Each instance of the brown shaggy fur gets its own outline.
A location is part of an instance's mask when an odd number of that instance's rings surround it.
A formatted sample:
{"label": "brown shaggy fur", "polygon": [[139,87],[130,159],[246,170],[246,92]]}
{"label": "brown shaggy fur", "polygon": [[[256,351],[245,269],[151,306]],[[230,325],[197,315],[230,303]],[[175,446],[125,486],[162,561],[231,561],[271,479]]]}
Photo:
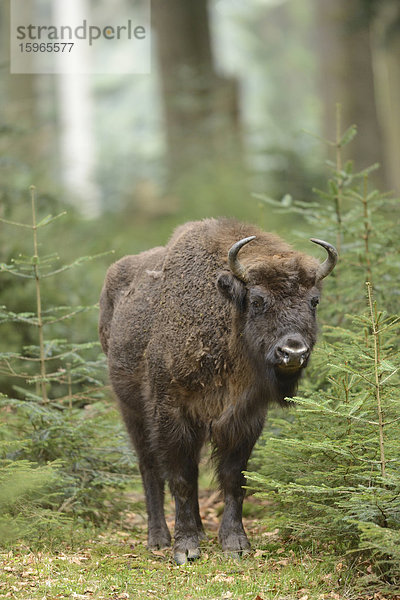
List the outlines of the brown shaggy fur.
{"label": "brown shaggy fur", "polygon": [[[199,222],[191,222],[177,228],[167,245],[119,260],[108,270],[100,301],[100,340],[108,359],[111,382],[119,400],[122,414],[138,454],[146,495],[149,518],[149,546],[169,545],[170,536],[166,526],[162,507],[164,480],[168,480],[176,501],[175,556],[178,564],[199,556],[198,541],[202,529],[197,500],[197,466],[200,449],[206,437],[211,438],[221,487],[224,493],[226,506],[220,529],[220,537],[224,550],[240,552],[250,547],[241,523],[243,471],[263,424],[268,404],[272,401],[286,403],[285,398],[294,393],[301,371],[286,373],[280,371],[274,363],[277,345],[290,334],[301,338],[311,352],[316,338],[315,308],[309,303],[319,296],[321,284],[315,281],[318,261],[310,256],[296,252],[283,240],[254,226],[225,219],[210,219]],[[230,273],[227,257],[229,248],[240,239],[254,234],[257,238],[239,251],[239,259],[247,272],[248,280],[245,284]]]}

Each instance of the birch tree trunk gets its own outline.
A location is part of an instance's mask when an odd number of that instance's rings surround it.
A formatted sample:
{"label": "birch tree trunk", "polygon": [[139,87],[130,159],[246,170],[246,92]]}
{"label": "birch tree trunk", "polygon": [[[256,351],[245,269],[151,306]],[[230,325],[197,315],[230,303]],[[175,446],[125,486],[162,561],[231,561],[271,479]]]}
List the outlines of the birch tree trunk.
{"label": "birch tree trunk", "polygon": [[[62,179],[65,194],[69,202],[75,205],[81,214],[89,218],[96,217],[101,211],[99,190],[95,180],[96,157],[93,124],[93,102],[90,75],[76,74],[85,71],[84,64],[88,65],[86,71],[90,74],[90,66],[84,45],[79,45],[72,56],[76,66],[76,73],[62,73],[57,76],[58,108],[60,127],[60,159]],[[90,13],[90,6],[87,0],[69,3],[64,0],[57,0],[54,4],[54,17],[58,23],[82,22]]]}

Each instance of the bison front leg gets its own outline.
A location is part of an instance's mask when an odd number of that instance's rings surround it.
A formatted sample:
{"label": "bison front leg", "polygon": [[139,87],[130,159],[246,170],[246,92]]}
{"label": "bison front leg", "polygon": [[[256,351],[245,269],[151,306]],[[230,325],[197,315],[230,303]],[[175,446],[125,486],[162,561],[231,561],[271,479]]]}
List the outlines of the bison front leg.
{"label": "bison front leg", "polygon": [[218,464],[217,465],[217,472],[222,492],[224,497],[225,505],[219,531],[219,538],[223,551],[231,553],[234,556],[238,556],[245,551],[250,550],[250,545],[242,523],[242,509],[245,492],[243,488],[246,482],[244,477],[242,471],[246,469],[248,459],[252,450],[245,443],[234,450],[224,450],[219,447],[217,451]]}
{"label": "bison front leg", "polygon": [[170,478],[170,488],[175,500],[175,528],[174,555],[175,561],[179,564],[184,564],[189,560],[193,560],[199,558],[200,554],[199,542],[200,538],[198,524],[196,518],[195,506],[193,500],[193,493],[197,486],[196,481],[198,473],[198,469],[195,462],[185,460],[180,463],[182,469],[180,474],[176,473]]}
{"label": "bison front leg", "polygon": [[243,472],[247,468],[247,463],[255,443],[261,433],[265,416],[264,412],[240,416],[234,415],[229,418],[224,418],[219,422],[214,423],[212,430],[212,438],[214,446],[213,457],[216,461],[216,468],[220,486],[224,496],[225,506],[219,532],[219,539],[223,550],[230,553],[235,557],[250,549],[250,545],[242,523],[242,510],[245,493],[243,486],[246,482]]}

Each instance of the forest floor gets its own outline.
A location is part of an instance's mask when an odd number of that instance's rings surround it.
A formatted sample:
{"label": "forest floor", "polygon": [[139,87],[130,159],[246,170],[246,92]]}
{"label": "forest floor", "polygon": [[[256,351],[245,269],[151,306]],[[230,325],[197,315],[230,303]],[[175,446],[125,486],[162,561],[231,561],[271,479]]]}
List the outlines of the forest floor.
{"label": "forest floor", "polygon": [[[239,561],[223,555],[217,540],[219,517],[223,507],[219,494],[214,490],[207,490],[200,495],[200,510],[208,537],[202,544],[201,559],[183,566],[178,566],[174,563],[171,550],[149,551],[146,546],[146,521],[142,498],[136,493],[132,495],[133,511],[125,514],[118,526],[111,530],[104,530],[83,543],[38,551],[22,546],[0,556],[0,598],[11,598],[17,600],[140,600],[145,599],[184,600],[355,600],[360,598],[378,600],[392,599],[396,596],[372,590],[363,594],[355,592],[354,574],[347,569],[332,548],[305,547],[280,537],[277,530],[265,524],[266,504],[252,496],[246,500],[244,508],[244,523],[253,547],[253,551]],[[168,498],[167,517],[169,528],[173,530],[173,504]]]}

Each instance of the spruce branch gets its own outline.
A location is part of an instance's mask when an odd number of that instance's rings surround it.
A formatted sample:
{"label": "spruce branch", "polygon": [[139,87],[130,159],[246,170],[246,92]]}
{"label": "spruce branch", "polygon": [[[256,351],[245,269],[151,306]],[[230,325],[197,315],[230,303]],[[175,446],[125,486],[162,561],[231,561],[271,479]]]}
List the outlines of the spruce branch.
{"label": "spruce branch", "polygon": [[364,179],[363,193],[362,200],[363,205],[364,227],[363,239],[364,241],[364,252],[366,263],[366,280],[370,282],[373,288],[373,283],[370,251],[369,242],[371,231],[370,219],[368,201],[368,176],[365,174]]}
{"label": "spruce branch", "polygon": [[55,270],[42,275],[42,278],[48,278],[76,267],[95,259],[100,258],[113,253],[113,251],[109,251],[105,252],[99,253],[98,254],[91,256],[80,257],[71,263],[63,266]]}
{"label": "spruce branch", "polygon": [[36,206],[35,187],[31,186],[32,221],[33,239],[34,252],[33,263],[33,269],[35,278],[37,322],[39,340],[40,354],[40,380],[39,385],[41,390],[43,403],[47,403],[48,401],[46,385],[46,376],[45,357],[42,312],[42,307],[40,277],[39,263],[38,244],[36,217]]}
{"label": "spruce branch", "polygon": [[382,477],[385,477],[385,469],[386,465],[384,439],[384,414],[381,399],[381,379],[379,371],[380,365],[380,340],[378,324],[379,318],[377,311],[376,304],[373,300],[371,282],[367,281],[366,284],[367,287],[368,303],[371,318],[372,332],[374,344],[374,364],[375,386],[375,395],[379,424],[379,437],[380,459],[381,473]]}
{"label": "spruce branch", "polygon": [[32,224],[25,224],[9,220],[3,219],[5,218],[0,218],[0,222],[11,225],[23,228],[32,229]]}

